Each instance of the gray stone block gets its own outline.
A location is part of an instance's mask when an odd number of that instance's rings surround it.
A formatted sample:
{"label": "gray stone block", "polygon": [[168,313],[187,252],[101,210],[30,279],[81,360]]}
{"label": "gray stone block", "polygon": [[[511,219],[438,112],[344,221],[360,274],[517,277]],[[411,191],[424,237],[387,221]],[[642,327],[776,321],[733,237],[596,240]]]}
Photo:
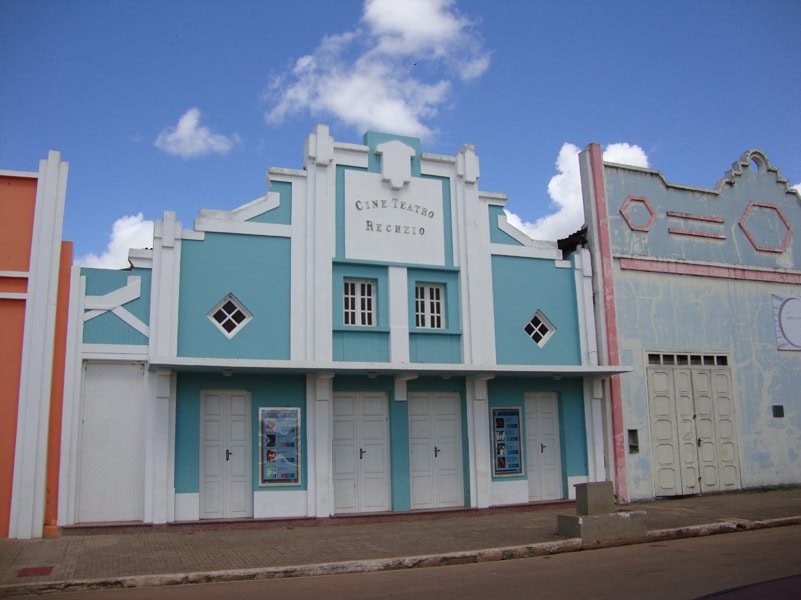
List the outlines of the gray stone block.
{"label": "gray stone block", "polygon": [[646,511],[621,511],[613,513],[596,515],[557,515],[557,524],[558,534],[566,537],[581,538],[582,543],[592,543],[622,539],[643,537],[647,536]]}
{"label": "gray stone block", "polygon": [[615,512],[615,500],[612,481],[609,481],[575,484],[576,494],[576,513],[579,515],[590,515],[611,513]]}

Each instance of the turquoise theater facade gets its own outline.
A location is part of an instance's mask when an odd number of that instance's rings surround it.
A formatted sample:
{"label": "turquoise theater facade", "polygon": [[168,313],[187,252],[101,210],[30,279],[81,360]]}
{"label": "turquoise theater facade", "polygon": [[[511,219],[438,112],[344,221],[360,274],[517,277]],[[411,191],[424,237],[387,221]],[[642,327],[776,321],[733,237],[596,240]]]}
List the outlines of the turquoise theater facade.
{"label": "turquoise theater facade", "polygon": [[589,255],[585,249],[564,260],[555,243],[533,241],[507,223],[503,195],[479,191],[479,161],[471,145],[450,156],[423,153],[417,139],[368,132],[362,144],[335,142],[325,126],[317,126],[305,141],[303,169],[269,169],[266,196],[232,210],[202,210],[188,230],[168,211],[155,225],[154,248],[130,251],[130,271],[75,270],[70,346],[74,355],[68,382],[63,441],[60,524],[105,521],[167,522],[235,518],[325,517],[340,514],[499,506],[572,497],[575,483],[605,479],[603,379],[626,369],[598,365]]}

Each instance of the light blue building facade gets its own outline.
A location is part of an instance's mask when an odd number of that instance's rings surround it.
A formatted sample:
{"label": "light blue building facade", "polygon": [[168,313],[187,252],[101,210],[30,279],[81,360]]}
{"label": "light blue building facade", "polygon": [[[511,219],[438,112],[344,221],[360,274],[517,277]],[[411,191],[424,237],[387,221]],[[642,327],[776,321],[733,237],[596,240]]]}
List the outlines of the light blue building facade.
{"label": "light blue building facade", "polygon": [[604,163],[598,145],[590,145],[580,156],[589,245],[593,257],[600,361],[631,365],[634,372],[610,379],[606,388],[610,402],[616,490],[623,500],[716,492],[768,485],[801,483],[801,244],[795,239],[801,229],[801,199],[759,149],[746,152],[713,188],[703,189],[670,183],[659,171]]}
{"label": "light blue building facade", "polygon": [[603,379],[625,368],[598,365],[589,252],[583,249],[565,259],[555,243],[533,241],[507,223],[503,195],[479,191],[479,161],[471,145],[450,156],[423,153],[417,139],[368,132],[362,145],[333,141],[326,126],[318,126],[305,140],[303,169],[269,169],[267,194],[234,210],[202,210],[189,230],[168,211],[155,225],[154,248],[130,251],[130,271],[75,269],[69,343],[73,356],[65,399],[59,524],[105,521],[171,522],[237,518],[327,517],[331,515],[498,506],[573,497],[573,484],[605,479]]}

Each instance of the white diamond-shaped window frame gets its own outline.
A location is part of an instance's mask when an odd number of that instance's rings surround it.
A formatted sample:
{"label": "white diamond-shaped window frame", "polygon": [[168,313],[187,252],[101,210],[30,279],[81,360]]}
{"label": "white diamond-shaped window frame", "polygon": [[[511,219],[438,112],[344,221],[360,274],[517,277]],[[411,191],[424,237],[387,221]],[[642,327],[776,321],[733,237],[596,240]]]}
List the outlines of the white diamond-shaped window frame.
{"label": "white diamond-shaped window frame", "polygon": [[229,339],[231,339],[236,335],[252,320],[253,316],[251,312],[232,293],[228,293],[207,315],[208,319],[216,326],[219,331]]}
{"label": "white diamond-shaped window frame", "polygon": [[549,341],[556,331],[555,327],[539,309],[525,325],[523,329],[530,339],[541,348]]}

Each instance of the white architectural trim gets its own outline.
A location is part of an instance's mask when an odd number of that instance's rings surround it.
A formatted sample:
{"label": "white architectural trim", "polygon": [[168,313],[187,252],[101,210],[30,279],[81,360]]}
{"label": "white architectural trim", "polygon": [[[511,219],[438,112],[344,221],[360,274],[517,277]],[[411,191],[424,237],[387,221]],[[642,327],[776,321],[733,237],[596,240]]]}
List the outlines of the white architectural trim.
{"label": "white architectural trim", "polygon": [[180,280],[181,237],[182,232],[181,223],[176,220],[174,211],[164,211],[163,220],[157,220],[154,224],[154,254],[151,287],[150,328],[154,333],[149,339],[149,355],[177,356],[179,292],[179,286],[175,284]]}
{"label": "white architectural trim", "polygon": [[454,264],[460,268],[460,296],[462,303],[463,336],[463,361],[466,365],[487,364],[495,363],[495,330],[492,288],[488,283],[492,281],[488,211],[486,206],[479,201],[480,193],[477,185],[479,174],[479,160],[471,145],[464,145],[456,156],[456,167],[451,179]]}
{"label": "white architectural trim", "polygon": [[471,506],[475,508],[486,508],[493,504],[492,491],[492,480],[491,449],[488,392],[488,382],[493,377],[488,375],[469,378],[466,385],[467,393],[468,440],[469,447],[468,452],[471,468],[469,469]]}
{"label": "white architectural trim", "polygon": [[50,151],[47,159],[40,161],[36,194],[30,260],[30,268],[24,326],[16,438],[9,524],[9,538],[41,537],[44,520],[45,487],[50,399],[61,241],[68,169],[68,163],[61,161],[60,152]]}
{"label": "white architectural trim", "polygon": [[408,363],[410,354],[409,339],[409,325],[408,278],[407,269],[403,267],[390,267],[388,269],[388,283],[390,342],[390,360],[395,363]]}
{"label": "white architectural trim", "polygon": [[0,292],[0,299],[21,300],[25,300],[29,297],[27,293],[6,292]]}
{"label": "white architectural trim", "polygon": [[[307,173],[306,202],[306,240],[315,240],[312,250],[307,255],[306,286],[311,298],[315,299],[315,304],[308,303],[307,310],[307,358],[316,361],[330,361],[332,357],[333,314],[331,310],[315,311],[315,306],[332,307],[332,295],[333,275],[331,262],[336,252],[336,164],[342,164],[344,158],[333,142],[327,126],[317,125],[309,136],[305,145],[306,152],[305,169]],[[365,152],[364,159],[366,167],[367,157]]]}
{"label": "white architectural trim", "polygon": [[489,246],[491,255],[542,259],[558,261],[562,260],[562,252],[555,247],[548,248],[533,246],[517,246],[506,244],[493,243]]}
{"label": "white architectural trim", "polygon": [[0,271],[0,278],[28,278],[30,275],[30,271]]}
{"label": "white architectural trim", "polygon": [[71,272],[70,294],[66,348],[64,391],[62,411],[58,512],[57,522],[59,526],[75,523],[75,504],[77,480],[78,445],[83,365],[81,353],[83,330],[83,319],[86,278],[81,276],[81,266],[74,265]]}
{"label": "white architectural trim", "polygon": [[164,523],[169,520],[170,512],[169,508],[170,498],[174,495],[173,480],[169,474],[174,471],[174,463],[171,464],[171,457],[174,461],[174,451],[171,452],[172,435],[170,431],[171,415],[175,402],[176,378],[169,369],[158,369],[154,375],[145,375],[149,380],[147,404],[145,408],[146,438],[145,453],[145,522]]}
{"label": "white architectural trim", "polygon": [[153,253],[152,249],[130,249],[128,253],[128,259],[131,266],[135,268],[152,269],[153,257]]}
{"label": "white architectural trim", "polygon": [[308,516],[306,509],[308,502],[307,497],[309,493],[305,490],[295,490],[278,492],[274,491],[263,490],[253,492],[253,517],[257,519],[276,518],[300,518]]}
{"label": "white architectural trim", "polygon": [[314,298],[309,295],[309,288],[315,284],[309,279],[312,275],[311,257],[306,241],[312,227],[313,215],[309,215],[308,196],[308,181],[304,170],[303,176],[288,177],[284,180],[290,182],[292,191],[291,196],[291,216],[290,261],[290,301],[292,308],[290,312],[290,357],[294,360],[307,359],[313,343],[310,319],[314,313],[313,306]]}
{"label": "white architectural trim", "polygon": [[205,241],[205,232],[192,230],[183,229],[180,234],[181,239],[197,241]]}
{"label": "white architectural trim", "polygon": [[174,517],[174,521],[199,521],[199,493],[175,493]]}
{"label": "white architectural trim", "polygon": [[0,169],[0,176],[12,177],[19,178],[27,178],[34,179],[39,177],[40,173],[31,171],[24,171],[8,170]]}
{"label": "white architectural trim", "polygon": [[291,237],[291,226],[282,224],[265,223],[255,222],[242,222],[219,219],[214,219],[206,217],[200,217],[195,219],[194,226],[197,231],[225,233],[260,236],[283,237]]}
{"label": "white architectural trim", "polygon": [[[256,359],[156,356],[150,359],[151,366],[180,370],[190,367],[201,367],[215,369],[253,369],[278,371],[286,373],[303,373],[334,372],[341,375],[350,372],[364,373],[366,371],[374,371],[381,375],[392,375],[410,372],[410,363],[378,362],[312,361],[298,361],[267,359]],[[499,375],[530,375],[553,376],[557,375],[598,378],[604,378],[617,374],[631,372],[633,367],[617,365],[542,365],[520,364],[494,364],[414,363],[415,372],[437,375],[446,374],[464,376]]]}
{"label": "white architectural trim", "polygon": [[85,360],[112,361],[118,360],[135,361],[147,360],[148,356],[148,345],[104,344],[93,344],[83,343],[81,347],[80,357]]}
{"label": "white architectural trim", "polygon": [[334,497],[333,474],[330,450],[332,441],[333,421],[333,372],[307,375],[307,422],[313,425],[313,435],[307,436],[308,454],[308,468],[313,477],[308,477],[307,515],[319,517],[329,517],[334,512]]}
{"label": "white architectural trim", "polygon": [[85,311],[83,318],[84,322],[88,321],[109,311],[117,316],[131,327],[146,337],[149,337],[149,327],[126,309],[121,306],[136,299],[141,296],[141,277],[135,276],[129,276],[125,287],[114,290],[102,296],[86,296],[84,305]]}
{"label": "white architectural trim", "polygon": [[394,401],[399,402],[404,402],[408,401],[408,396],[407,383],[412,380],[417,379],[419,375],[412,373],[407,373],[394,376]]}

